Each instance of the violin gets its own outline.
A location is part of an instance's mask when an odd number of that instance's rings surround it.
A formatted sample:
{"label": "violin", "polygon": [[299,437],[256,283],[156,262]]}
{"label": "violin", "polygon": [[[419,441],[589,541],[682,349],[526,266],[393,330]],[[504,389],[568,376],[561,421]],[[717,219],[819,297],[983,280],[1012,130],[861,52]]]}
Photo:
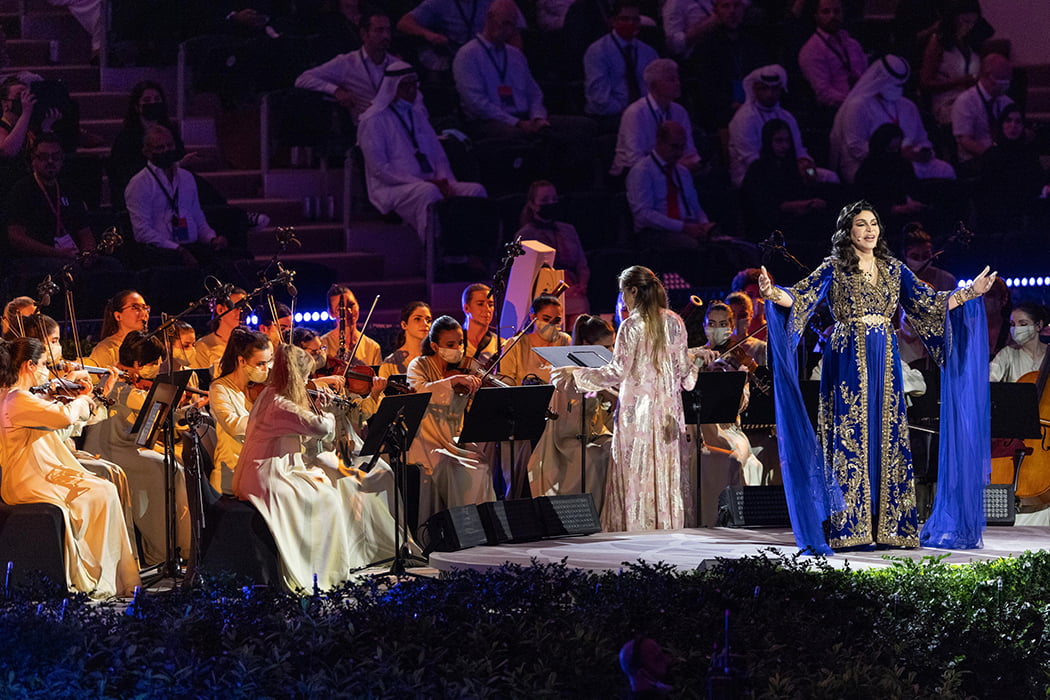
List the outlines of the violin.
{"label": "violin", "polygon": [[[54,371],[64,373],[75,371],[83,371],[92,375],[109,375],[111,370],[104,368],[63,360],[57,360],[54,364],[48,363],[48,367]],[[116,370],[117,378],[127,380],[130,376],[122,370]]]}
{"label": "violin", "polygon": [[[499,379],[480,361],[475,358],[465,357],[458,365],[451,365],[447,367],[444,376],[448,378],[453,376],[464,375],[476,376],[482,380],[481,388],[507,388],[511,385]],[[472,393],[468,388],[461,386],[452,387],[455,393],[462,395]]]}
{"label": "violin", "polygon": [[91,388],[84,384],[60,378],[55,378],[43,384],[29,387],[28,391],[31,393],[48,397],[55,400],[65,403],[72,401],[85,393],[85,390]]}

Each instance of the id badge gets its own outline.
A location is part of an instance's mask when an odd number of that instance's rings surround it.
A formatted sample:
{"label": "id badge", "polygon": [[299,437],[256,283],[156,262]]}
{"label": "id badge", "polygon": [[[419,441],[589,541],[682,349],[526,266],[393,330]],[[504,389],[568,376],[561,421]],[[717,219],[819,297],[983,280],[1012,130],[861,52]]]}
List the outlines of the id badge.
{"label": "id badge", "polygon": [[415,157],[421,169],[424,174],[430,174],[434,172],[430,162],[426,154],[417,150],[415,153]]}
{"label": "id badge", "polygon": [[512,87],[509,85],[499,85],[497,88],[497,92],[502,106],[509,110],[513,110],[515,107],[515,101]]}
{"label": "id badge", "polygon": [[175,242],[184,243],[189,241],[189,235],[187,219],[177,215],[172,216],[172,235]]}

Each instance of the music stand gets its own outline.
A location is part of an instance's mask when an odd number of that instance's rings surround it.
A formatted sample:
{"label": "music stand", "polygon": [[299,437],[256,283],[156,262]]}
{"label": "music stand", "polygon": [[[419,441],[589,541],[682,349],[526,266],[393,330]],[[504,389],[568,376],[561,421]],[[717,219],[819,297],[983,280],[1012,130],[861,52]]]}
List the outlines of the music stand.
{"label": "music stand", "polygon": [[[1036,385],[1031,383],[990,382],[991,414],[990,437],[1022,440],[1042,438],[1039,408],[1039,398]],[[1015,499],[1020,506],[1020,499],[1016,494],[1019,472],[1025,456],[1031,452],[1024,449],[1017,449],[1013,456],[1014,467],[1013,482]]]}
{"label": "music stand", "polygon": [[[566,366],[595,368],[604,366],[613,360],[612,354],[605,346],[592,345],[586,346],[533,347],[533,350],[554,367],[561,367]],[[581,429],[577,437],[581,445],[581,493],[587,493],[586,468],[586,457],[587,447],[591,437],[587,428],[586,398],[582,398],[581,403]]]}
{"label": "music stand", "polygon": [[390,574],[401,575],[406,574],[407,562],[427,563],[427,561],[403,551],[402,536],[407,544],[407,518],[401,519],[401,500],[407,492],[407,485],[405,481],[406,459],[409,446],[414,438],[426,411],[431,395],[427,392],[384,397],[375,413],[369,421],[368,434],[358,456],[374,455],[372,459],[361,471],[369,472],[382,453],[387,453],[395,479],[394,508],[395,532],[393,557],[371,563],[366,568],[391,563]]}
{"label": "music stand", "polygon": [[694,390],[680,392],[686,424],[696,425],[696,449],[697,471],[696,496],[697,519],[699,524],[702,517],[702,454],[703,442],[701,424],[735,423],[740,410],[744,387],[747,380],[747,373],[742,371],[718,372],[706,372],[700,371]]}
{"label": "music stand", "polygon": [[554,388],[552,384],[500,388],[483,388],[476,391],[470,411],[466,414],[458,443],[510,442],[510,452],[512,492],[520,487],[522,482],[515,467],[515,440],[536,440],[541,436],[545,427],[547,411]]}
{"label": "music stand", "polygon": [[[175,482],[174,475],[176,467],[174,448],[175,427],[174,422],[174,409],[178,404],[193,370],[184,370],[157,377],[153,380],[152,385],[131,429],[130,434],[137,434],[135,442],[138,447],[149,450],[153,449],[162,430],[164,434],[164,446],[165,510],[167,521],[165,565],[170,575],[175,576],[177,572],[177,565],[174,558],[176,546],[175,523]],[[158,575],[163,577],[163,572],[158,570]]]}

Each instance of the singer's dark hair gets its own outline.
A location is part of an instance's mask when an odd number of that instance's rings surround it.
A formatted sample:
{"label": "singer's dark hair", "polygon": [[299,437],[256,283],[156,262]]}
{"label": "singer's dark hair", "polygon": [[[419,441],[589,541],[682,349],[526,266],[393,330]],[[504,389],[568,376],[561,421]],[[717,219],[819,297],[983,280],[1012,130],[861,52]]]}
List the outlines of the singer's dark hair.
{"label": "singer's dark hair", "polygon": [[116,294],[108,300],[103,313],[103,321],[99,339],[104,339],[119,332],[119,324],[114,314],[121,311],[124,307],[128,298],[132,295],[137,294],[141,295],[137,290],[131,289],[125,289]]}
{"label": "singer's dark hair", "polygon": [[433,356],[437,352],[431,347],[431,343],[437,343],[442,332],[462,329],[461,324],[454,318],[448,315],[444,315],[433,321],[427,340],[422,346],[421,351],[423,356]]}
{"label": "singer's dark hair", "polygon": [[0,342],[0,386],[5,388],[13,386],[17,381],[21,366],[28,361],[38,361],[43,356],[44,348],[43,343],[35,338],[24,337]]}
{"label": "singer's dark hair", "polygon": [[118,360],[121,365],[131,367],[137,362],[141,367],[166,358],[166,351],[163,341],[155,336],[148,336],[140,331],[130,331],[123,340],[118,351]]}
{"label": "singer's dark hair", "polygon": [[879,260],[886,261],[890,259],[891,255],[886,242],[886,234],[880,218],[872,205],[865,200],[859,200],[843,207],[838,216],[835,232],[832,237],[832,249],[829,257],[843,270],[848,273],[855,274],[860,274],[859,258],[854,250],[851,237],[851,230],[855,217],[864,211],[870,211],[875,215],[879,228],[879,234],[874,252],[874,256]]}
{"label": "singer's dark hair", "polygon": [[267,335],[259,331],[255,331],[243,326],[238,326],[232,330],[230,337],[219,363],[219,378],[235,372],[238,366],[237,359],[241,358],[247,361],[254,353],[271,347],[271,342]]}

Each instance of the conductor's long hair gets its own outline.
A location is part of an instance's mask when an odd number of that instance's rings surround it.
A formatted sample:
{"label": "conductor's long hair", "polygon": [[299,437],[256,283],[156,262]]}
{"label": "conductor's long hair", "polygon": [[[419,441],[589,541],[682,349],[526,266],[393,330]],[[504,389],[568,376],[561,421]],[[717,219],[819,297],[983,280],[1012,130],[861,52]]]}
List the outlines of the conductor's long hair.
{"label": "conductor's long hair", "polygon": [[314,360],[308,352],[296,346],[283,343],[277,346],[275,354],[271,382],[276,394],[285,397],[300,408],[309,409],[309,405],[306,387],[306,381],[314,367]]}
{"label": "conductor's long hair", "polygon": [[667,344],[666,332],[662,311],[667,308],[667,298],[665,288],[652,270],[642,266],[633,266],[624,270],[619,277],[620,290],[636,289],[635,305],[631,313],[638,313],[643,320],[647,335],[651,341],[654,355],[662,354]]}
{"label": "conductor's long hair", "polygon": [[851,231],[854,218],[863,211],[870,211],[874,214],[879,227],[879,234],[874,251],[874,255],[878,260],[886,261],[891,258],[890,250],[886,242],[886,232],[878,215],[873,206],[865,200],[860,200],[845,206],[841,209],[836,222],[836,230],[832,237],[832,247],[830,257],[844,270],[849,273],[860,274],[859,259],[854,249],[851,237]]}

